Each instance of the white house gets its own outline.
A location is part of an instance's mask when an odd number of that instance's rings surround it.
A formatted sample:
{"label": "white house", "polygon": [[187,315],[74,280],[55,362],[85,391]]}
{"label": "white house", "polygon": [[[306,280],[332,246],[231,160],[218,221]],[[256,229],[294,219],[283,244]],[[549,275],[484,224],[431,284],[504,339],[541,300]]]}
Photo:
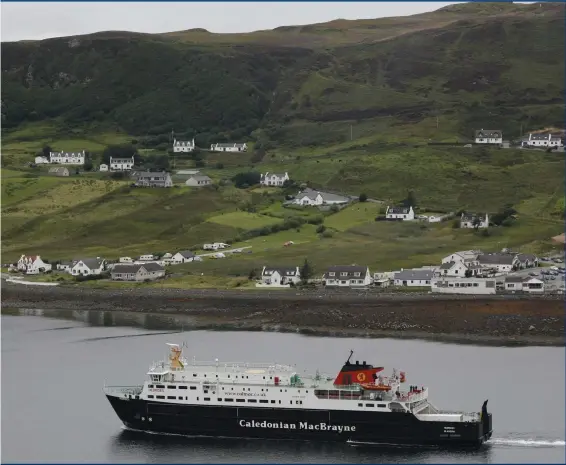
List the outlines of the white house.
{"label": "white house", "polygon": [[194,151],[195,147],[195,140],[194,138],[190,141],[183,141],[174,139],[173,144],[173,151],[174,153],[185,152],[190,152]]}
{"label": "white house", "polygon": [[266,172],[265,174],[261,174],[260,184],[264,186],[279,186],[279,187],[283,186],[286,181],[289,181],[289,176],[287,172],[283,173],[272,173]]}
{"label": "white house", "polygon": [[143,254],[145,255],[141,255],[138,259],[138,261],[153,261],[159,257],[156,257],[152,254]]}
{"label": "white house", "polygon": [[460,261],[465,263],[476,262],[477,264],[477,258],[482,252],[478,250],[468,250],[466,251],[459,251],[447,256],[442,259],[442,264],[454,261]]}
{"label": "white house", "polygon": [[482,129],[475,132],[475,144],[502,144],[503,142],[502,131],[498,130],[484,130]]}
{"label": "white house", "polygon": [[496,294],[496,279],[474,278],[435,277],[431,283],[431,292],[450,294],[479,294],[483,295]]}
{"label": "white house", "polygon": [[413,269],[411,270],[402,270],[399,272],[394,274],[394,286],[419,287],[431,287],[431,281],[434,276],[434,270],[428,269]]}
{"label": "white house", "polygon": [[338,204],[346,204],[350,202],[350,199],[346,197],[334,194],[323,192],[313,190],[313,189],[308,188],[298,193],[292,203],[303,206],[331,205]]}
{"label": "white house", "polygon": [[516,276],[509,276],[505,278],[505,290],[511,292],[544,293],[544,281],[535,278]]}
{"label": "white house", "polygon": [[17,270],[24,272],[26,274],[37,274],[46,272],[52,270],[52,265],[43,261],[39,255],[34,255],[28,256],[23,254],[18,261],[16,266]]}
{"label": "white house", "polygon": [[47,164],[51,162],[45,157],[43,156],[36,156],[35,159],[35,164]]}
{"label": "white house", "polygon": [[394,206],[396,207],[389,207],[388,205],[386,212],[386,219],[400,219],[404,221],[410,221],[415,219],[415,214],[412,206],[406,207]]}
{"label": "white house", "polygon": [[159,264],[151,262],[152,263],[138,264],[118,264],[114,266],[111,272],[111,279],[119,281],[135,281],[137,282],[157,279],[165,276],[165,268]]}
{"label": "white house", "polygon": [[76,262],[76,260],[65,260],[67,261],[62,261],[56,265],[56,269],[60,271],[65,271],[69,273],[71,269]]}
{"label": "white house", "polygon": [[62,164],[75,165],[84,165],[86,155],[84,150],[80,152],[50,152],[50,163]]}
{"label": "white house", "polygon": [[363,287],[371,284],[371,276],[368,267],[353,265],[346,266],[332,266],[328,268],[326,273],[323,276],[323,281],[327,287]]}
{"label": "white house", "polygon": [[531,133],[526,141],[525,139],[522,145],[532,147],[540,147],[544,148],[555,147],[563,147],[563,142],[561,138],[557,136],[550,134],[535,134]]}
{"label": "white house", "polygon": [[489,216],[487,213],[483,214],[467,213],[462,213],[460,221],[460,227],[469,229],[474,228],[488,228],[489,224]]}
{"label": "white house", "polygon": [[135,174],[135,186],[140,187],[158,187],[169,188],[173,186],[173,183],[170,174],[164,171],[165,172],[140,172]]}
{"label": "white house", "polygon": [[187,180],[185,183],[186,186],[193,187],[202,187],[207,186],[212,184],[212,179],[209,177],[205,175],[191,175]]}
{"label": "white house", "polygon": [[174,254],[170,259],[166,259],[172,264],[177,264],[186,263],[190,262],[195,261],[195,255],[192,251],[186,250],[187,251],[181,251]]}
{"label": "white house", "polygon": [[106,164],[100,164],[99,169],[99,171],[103,172],[107,172],[109,169],[108,165]]}
{"label": "white house", "polygon": [[134,163],[134,156],[130,157],[122,157],[118,158],[110,157],[110,171],[128,171],[133,169]]}
{"label": "white house", "polygon": [[246,143],[215,143],[217,144],[212,144],[210,150],[216,152],[246,152],[248,147]]}
{"label": "white house", "polygon": [[497,273],[507,273],[513,271],[513,269],[519,267],[519,260],[515,254],[503,253],[490,253],[488,254],[480,254],[477,259],[478,263],[482,266],[484,270],[490,269]]}
{"label": "white house", "polygon": [[70,270],[72,275],[77,276],[99,275],[104,271],[105,267],[105,260],[98,257],[96,258],[88,258],[77,260]]}
{"label": "white house", "polygon": [[299,283],[301,279],[299,267],[274,267],[264,266],[262,270],[260,282],[256,283],[256,287],[290,287],[292,283],[294,285]]}

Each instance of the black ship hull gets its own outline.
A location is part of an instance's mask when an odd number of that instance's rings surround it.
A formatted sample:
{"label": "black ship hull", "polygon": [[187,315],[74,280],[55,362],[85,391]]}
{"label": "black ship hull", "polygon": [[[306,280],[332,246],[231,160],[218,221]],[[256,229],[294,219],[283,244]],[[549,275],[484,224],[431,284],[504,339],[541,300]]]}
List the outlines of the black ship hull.
{"label": "black ship hull", "polygon": [[409,413],[387,413],[332,410],[284,409],[189,405],[154,402],[138,399],[129,399],[107,395],[109,401],[120,419],[127,428],[151,432],[201,436],[243,438],[281,439],[369,444],[427,446],[456,447],[479,447],[492,436],[492,418],[485,408],[481,422],[456,422],[422,421]]}

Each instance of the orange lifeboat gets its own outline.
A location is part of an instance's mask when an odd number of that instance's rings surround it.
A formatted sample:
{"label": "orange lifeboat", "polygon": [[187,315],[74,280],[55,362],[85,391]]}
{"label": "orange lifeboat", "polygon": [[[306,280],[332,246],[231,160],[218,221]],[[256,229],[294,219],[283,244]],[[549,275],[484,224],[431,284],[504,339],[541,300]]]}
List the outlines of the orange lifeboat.
{"label": "orange lifeboat", "polygon": [[379,391],[389,391],[391,390],[391,386],[378,384],[371,384],[367,383],[365,384],[361,384],[361,385],[364,390]]}

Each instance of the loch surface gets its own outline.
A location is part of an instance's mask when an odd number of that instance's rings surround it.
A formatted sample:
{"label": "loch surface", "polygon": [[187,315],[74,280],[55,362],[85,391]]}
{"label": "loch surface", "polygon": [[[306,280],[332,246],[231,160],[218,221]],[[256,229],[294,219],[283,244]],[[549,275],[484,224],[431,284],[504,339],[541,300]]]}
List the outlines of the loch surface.
{"label": "loch surface", "polygon": [[[329,338],[258,332],[185,331],[166,316],[114,314],[110,312],[32,311],[20,310],[6,313],[3,308],[2,323],[2,462],[29,462],[260,463],[502,463],[565,463],[565,349],[556,347],[488,347],[405,340]],[[208,360],[256,362],[296,363],[298,372],[315,370],[334,375],[348,356],[350,349],[356,351],[353,358],[390,369],[394,367],[407,371],[407,384],[429,385],[431,402],[441,408],[479,412],[483,400],[489,399],[488,408],[494,419],[494,435],[492,441],[479,451],[458,451],[407,449],[388,449],[331,444],[256,440],[229,440],[148,434],[125,430],[102,392],[103,385],[142,385],[150,364],[167,356],[167,343],[186,343],[184,357]]]}

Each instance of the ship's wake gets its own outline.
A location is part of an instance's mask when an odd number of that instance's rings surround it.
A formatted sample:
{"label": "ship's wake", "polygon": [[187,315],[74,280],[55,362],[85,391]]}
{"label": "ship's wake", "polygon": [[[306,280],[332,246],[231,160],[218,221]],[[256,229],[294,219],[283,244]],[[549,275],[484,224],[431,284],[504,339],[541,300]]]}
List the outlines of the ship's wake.
{"label": "ship's wake", "polygon": [[539,447],[543,448],[556,447],[560,447],[564,448],[566,446],[566,442],[562,440],[534,439],[532,438],[491,438],[487,444],[497,445],[497,446],[520,447]]}

